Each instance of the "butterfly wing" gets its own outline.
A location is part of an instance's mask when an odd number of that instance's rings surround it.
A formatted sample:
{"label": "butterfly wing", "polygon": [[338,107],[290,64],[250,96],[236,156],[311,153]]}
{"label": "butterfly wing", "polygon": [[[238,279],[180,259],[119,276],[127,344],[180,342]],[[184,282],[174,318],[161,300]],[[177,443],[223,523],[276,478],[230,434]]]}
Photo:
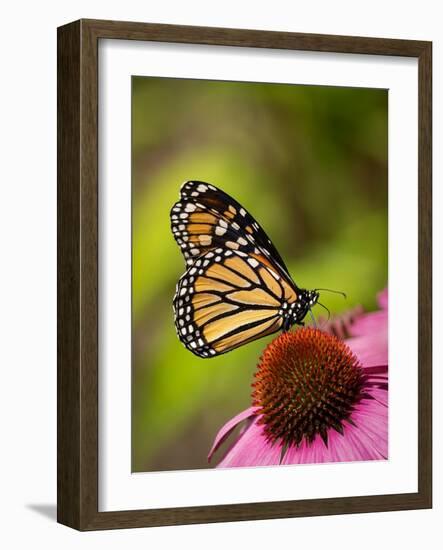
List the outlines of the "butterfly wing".
{"label": "butterfly wing", "polygon": [[269,264],[268,259],[261,254],[252,256],[238,250],[232,250],[220,247],[207,253],[195,260],[179,281],[174,299],[175,322],[179,338],[188,349],[200,357],[210,357],[225,353],[246,343],[277,331],[282,328],[285,317],[296,302],[298,294],[291,281]]}
{"label": "butterfly wing", "polygon": [[186,181],[180,189],[181,199],[171,208],[171,229],[189,267],[198,258],[210,251],[220,247],[240,251],[257,256],[264,256],[268,264],[278,271],[283,271],[290,280],[290,275],[284,262],[277,250],[262,228],[249,212],[231,197],[221,190],[210,184],[198,181]]}

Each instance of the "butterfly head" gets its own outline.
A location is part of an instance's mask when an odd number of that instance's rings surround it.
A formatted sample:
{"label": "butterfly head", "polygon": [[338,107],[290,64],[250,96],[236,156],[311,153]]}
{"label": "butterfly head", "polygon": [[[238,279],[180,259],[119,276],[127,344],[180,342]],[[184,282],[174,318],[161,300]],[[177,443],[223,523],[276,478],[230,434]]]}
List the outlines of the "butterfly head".
{"label": "butterfly head", "polygon": [[315,290],[299,289],[297,300],[290,305],[287,310],[283,309],[282,311],[284,319],[282,329],[288,331],[290,327],[296,324],[301,325],[303,324],[303,320],[309,311],[317,302],[320,294]]}
{"label": "butterfly head", "polygon": [[319,296],[319,292],[315,290],[311,290],[309,291],[305,290],[305,299],[309,307],[310,308],[316,304],[318,300]]}
{"label": "butterfly head", "polygon": [[306,290],[301,290],[297,301],[299,305],[296,309],[297,317],[296,322],[300,323],[307,313],[317,302],[319,297],[319,293],[315,290]]}

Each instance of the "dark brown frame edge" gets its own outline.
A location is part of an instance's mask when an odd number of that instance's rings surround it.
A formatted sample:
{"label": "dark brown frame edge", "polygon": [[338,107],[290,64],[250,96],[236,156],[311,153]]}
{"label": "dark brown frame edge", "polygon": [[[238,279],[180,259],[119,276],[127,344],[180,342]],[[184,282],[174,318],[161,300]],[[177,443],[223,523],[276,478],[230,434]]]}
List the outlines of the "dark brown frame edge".
{"label": "dark brown frame edge", "polygon": [[[431,145],[432,139],[432,42],[323,35],[90,20],[80,20],[58,28],[58,424],[58,522],[80,530],[124,528],[263,519],[430,508],[432,504],[432,379],[431,362],[432,340],[432,249],[431,245],[432,167]],[[98,124],[98,40],[103,38],[329,52],[418,57],[419,69],[419,251],[419,392],[418,493],[275,502],[107,512],[98,512],[98,283],[97,279],[98,231]]]}

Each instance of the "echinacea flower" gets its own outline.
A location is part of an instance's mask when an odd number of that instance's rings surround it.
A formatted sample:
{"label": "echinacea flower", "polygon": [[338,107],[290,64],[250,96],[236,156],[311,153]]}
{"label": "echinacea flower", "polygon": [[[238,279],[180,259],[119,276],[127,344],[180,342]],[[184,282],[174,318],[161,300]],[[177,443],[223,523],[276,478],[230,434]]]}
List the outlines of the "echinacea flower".
{"label": "echinacea flower", "polygon": [[387,290],[378,294],[379,311],[365,314],[360,310],[326,325],[326,330],[303,328],[281,334],[266,347],[256,371],[252,395],[252,406],[226,423],[218,433],[208,457],[209,461],[215,452],[239,424],[243,424],[242,430],[217,467],[261,466],[268,465],[387,459],[388,453],[388,405]]}

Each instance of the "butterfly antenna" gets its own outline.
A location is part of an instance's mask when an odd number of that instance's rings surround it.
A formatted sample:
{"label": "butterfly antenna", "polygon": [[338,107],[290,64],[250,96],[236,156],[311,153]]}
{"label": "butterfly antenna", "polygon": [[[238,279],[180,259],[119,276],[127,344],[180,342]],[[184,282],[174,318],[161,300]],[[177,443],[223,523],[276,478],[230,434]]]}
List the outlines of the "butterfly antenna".
{"label": "butterfly antenna", "polygon": [[347,296],[346,293],[342,291],[325,288],[317,288],[313,290],[316,291],[327,291],[333,293],[339,294],[343,296],[346,300]]}
{"label": "butterfly antenna", "polygon": [[319,302],[317,302],[317,305],[319,305],[324,308],[327,312],[328,313],[328,317],[326,321],[327,322],[329,321],[331,316],[330,311],[326,306]]}

